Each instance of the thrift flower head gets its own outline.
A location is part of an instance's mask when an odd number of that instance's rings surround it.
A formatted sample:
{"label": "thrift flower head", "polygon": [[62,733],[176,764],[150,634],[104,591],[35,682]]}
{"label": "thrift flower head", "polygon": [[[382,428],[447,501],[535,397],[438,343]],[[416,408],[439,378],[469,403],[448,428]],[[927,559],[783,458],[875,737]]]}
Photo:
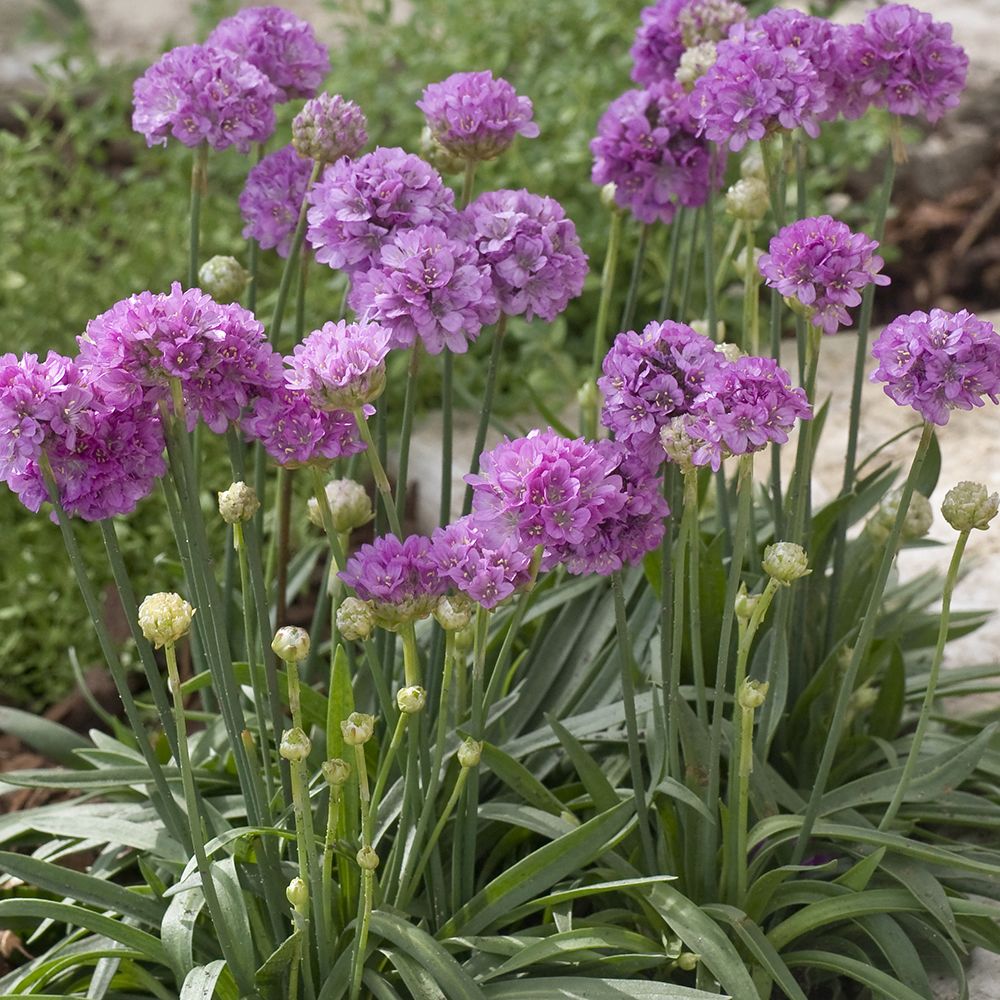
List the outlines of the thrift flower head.
{"label": "thrift flower head", "polygon": [[443,81],[427,86],[417,106],[424,114],[433,136],[445,150],[465,160],[478,161],[493,159],[507,148],[518,134],[532,139],[539,134],[538,126],[532,120],[532,102],[527,98],[518,96],[512,85],[502,78],[494,79],[490,71],[454,73]]}
{"label": "thrift flower head", "polygon": [[370,636],[375,626],[375,618],[371,602],[365,601],[353,596],[346,596],[337,609],[336,616],[337,627],[342,637],[348,641],[363,641]]}
{"label": "thrift flower head", "polygon": [[589,143],[594,160],[591,176],[593,183],[603,185],[613,181],[615,202],[644,222],[671,222],[679,205],[699,206],[706,200],[711,182],[709,145],[696,136],[696,124],[691,117],[689,99],[680,85],[669,80],[642,90],[629,90],[612,102],[599,121],[597,137]]}
{"label": "thrift flower head", "polygon": [[887,285],[890,278],[879,273],[884,263],[881,257],[875,254],[878,244],[861,233],[853,233],[846,224],[824,215],[797,221],[782,229],[770,242],[769,251],[760,258],[759,269],[768,286],[801,305],[813,325],[820,327],[828,334],[836,333],[839,325],[848,325],[852,322],[846,307],[861,304],[861,291],[870,284]]}
{"label": "thrift flower head", "polygon": [[134,83],[133,129],[145,136],[148,145],[165,145],[171,135],[190,148],[206,142],[214,149],[221,150],[234,146],[241,152],[247,152],[252,144],[266,141],[275,129],[274,103],[279,93],[262,72],[230,50],[203,45],[188,45],[169,50]]}
{"label": "thrift flower head", "polygon": [[884,383],[884,391],[897,404],[911,406],[928,421],[940,425],[947,424],[951,410],[958,408],[967,410],[983,405],[984,395],[996,404],[1000,390],[1000,338],[992,324],[964,310],[954,313],[934,308],[929,314],[921,311],[898,317],[885,328],[872,346],[872,354],[880,363],[871,376],[872,381]]}
{"label": "thrift flower head", "polygon": [[254,489],[243,481],[233,483],[227,490],[218,493],[218,503],[220,515],[226,523],[231,524],[242,523],[250,520],[255,516],[260,507],[260,501]]}
{"label": "thrift flower head", "polygon": [[324,163],[331,163],[344,156],[355,157],[368,141],[366,118],[358,105],[338,95],[323,93],[306,103],[292,123],[292,144],[300,155]]}
{"label": "thrift flower head", "polygon": [[380,147],[356,160],[342,159],[331,165],[309,193],[309,202],[307,239],[316,252],[316,259],[336,269],[357,270],[379,263],[379,249],[400,230],[427,224],[444,225],[453,214],[454,193],[445,187],[438,173],[423,160],[398,148]]}
{"label": "thrift flower head", "polygon": [[349,302],[356,312],[391,329],[391,347],[410,347],[420,339],[430,354],[439,354],[446,348],[456,353],[466,353],[469,343],[476,340],[482,328],[498,320],[499,310],[490,270],[470,243],[451,236],[439,226],[423,225],[397,232],[381,249],[380,261],[369,270],[355,276]]}
{"label": "thrift flower head", "polygon": [[157,648],[175,643],[189,632],[195,612],[194,608],[177,593],[160,592],[147,596],[140,605],[138,611],[138,623],[146,639]]}
{"label": "thrift flower head", "polygon": [[284,102],[295,97],[313,97],[330,69],[328,49],[317,40],[311,25],[282,8],[274,6],[246,8],[221,21],[208,37],[207,44],[235,52],[262,72],[276,88],[279,102]]}
{"label": "thrift flower head", "polygon": [[263,249],[276,248],[280,257],[287,258],[312,169],[311,162],[299,155],[290,144],[267,155],[251,169],[239,198],[240,212],[245,224],[242,234],[245,238],[254,238]]}
{"label": "thrift flower head", "polygon": [[1000,496],[997,492],[989,493],[987,487],[982,483],[967,481],[961,481],[947,492],[941,506],[942,513],[949,525],[958,531],[987,530],[991,521],[996,517],[1000,506]]}
{"label": "thrift flower head", "polygon": [[811,572],[808,565],[808,558],[804,549],[798,544],[785,541],[780,541],[767,546],[764,551],[762,566],[765,572],[779,584],[788,585]]}
{"label": "thrift flower head", "polygon": [[490,265],[494,290],[502,312],[508,315],[524,315],[529,321],[536,316],[550,322],[565,309],[570,299],[580,295],[587,272],[587,258],[581,249],[575,226],[555,200],[532,194],[523,189],[485,192],[469,205],[464,214],[471,238],[482,259]]}
{"label": "thrift flower head", "polygon": [[276,631],[271,644],[272,651],[284,662],[293,662],[297,663],[305,660],[308,656],[311,644],[309,634],[305,629],[295,626],[284,626]]}

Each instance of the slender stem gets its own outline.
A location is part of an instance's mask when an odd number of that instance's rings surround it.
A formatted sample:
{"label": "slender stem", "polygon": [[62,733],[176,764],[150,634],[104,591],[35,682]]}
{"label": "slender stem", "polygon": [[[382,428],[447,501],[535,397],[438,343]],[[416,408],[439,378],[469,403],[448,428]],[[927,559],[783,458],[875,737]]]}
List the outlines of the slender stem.
{"label": "slender stem", "polygon": [[453,484],[453,454],[454,432],[453,424],[454,366],[454,354],[446,349],[443,353],[442,382],[442,419],[440,491],[439,504],[439,523],[442,527],[449,522],[451,515]]}
{"label": "slender stem", "polygon": [[[611,214],[608,241],[601,279],[601,291],[594,331],[591,373],[591,381],[596,382],[601,372],[601,364],[607,347],[606,335],[620,247],[623,215],[619,209],[613,207]],[[597,397],[589,413],[584,415],[586,436],[591,437],[595,436],[597,428]]]}
{"label": "slender stem", "polygon": [[420,684],[420,673],[419,656],[413,622],[408,622],[400,626],[399,632],[403,641],[404,678],[406,686],[414,686]]}
{"label": "slender stem", "polygon": [[643,268],[645,261],[649,231],[649,225],[645,223],[640,223],[635,255],[633,266],[620,326],[622,330],[630,329],[634,318]]}
{"label": "slender stem", "polygon": [[[706,301],[705,317],[707,325],[707,334],[714,342],[716,338],[716,303],[714,249],[714,186],[711,182],[707,188],[707,194],[704,206],[704,243],[703,247],[704,265],[704,278]],[[715,174],[715,163],[716,153],[713,147],[711,154],[711,175]]]}
{"label": "slender stem", "polygon": [[[416,399],[418,392],[418,377],[420,358],[422,350],[421,342],[419,338],[411,349],[404,400],[404,408],[402,421],[398,459],[398,470],[395,507],[397,512],[401,511],[404,517],[406,513],[406,500],[409,474],[408,470],[410,446]],[[401,539],[402,535],[397,525],[393,529]]]}
{"label": "slender stem", "polygon": [[326,831],[322,861],[321,880],[322,905],[324,910],[327,926],[332,929],[334,925],[334,890],[332,877],[333,863],[336,852],[335,847],[339,822],[342,785],[331,785],[328,806]]}
{"label": "slender stem", "polygon": [[[688,549],[691,536],[690,521],[698,519],[696,488],[692,502],[689,485],[685,482],[685,497],[680,527],[672,555],[673,561],[673,607],[671,652],[667,690],[666,713],[669,738],[668,749],[669,774],[675,776],[682,774],[680,742],[680,684],[683,661],[683,642],[685,615],[685,560],[689,558]],[[707,706],[703,709],[699,699],[698,707],[699,715],[707,722]],[[665,592],[662,600],[668,600]]]}
{"label": "slender stem", "polygon": [[[391,488],[365,416],[360,409],[355,409],[354,414],[359,433],[366,445],[366,452],[378,492],[381,498],[391,528],[398,538],[403,537],[396,505],[393,499]],[[317,498],[322,511],[324,501],[317,493]],[[318,490],[325,496],[325,488]]]}
{"label": "slender stem", "polygon": [[275,571],[276,607],[276,620],[280,623],[287,621],[287,600],[290,533],[293,470],[280,466],[278,472],[277,498],[276,566]]}
{"label": "slender stem", "polygon": [[[673,539],[673,517],[666,523],[660,547],[660,586],[659,647],[659,681],[662,693],[659,699],[653,698],[657,711],[657,721],[660,727],[659,744],[667,748],[672,737],[669,724],[670,717],[669,700],[672,692],[668,682],[669,665],[672,661],[674,644],[672,640],[671,599],[674,576],[671,556]],[[676,476],[676,467],[672,461],[664,464],[662,480],[662,490],[665,501],[671,504]],[[665,772],[661,771],[653,777],[652,785],[657,785]],[[669,765],[669,755],[665,749],[662,767],[666,769]]]}
{"label": "slender stem", "polygon": [[467,160],[465,165],[461,195],[460,208],[465,208],[471,202],[474,189],[474,180],[479,161],[475,160]]}
{"label": "slender stem", "polygon": [[699,228],[699,222],[703,209],[699,206],[695,211],[692,221],[690,236],[686,257],[679,305],[675,315],[682,318],[687,315],[693,272],[694,274],[698,242]]}
{"label": "slender stem", "polygon": [[207,192],[207,169],[208,147],[204,142],[194,149],[191,178],[189,233],[188,287],[196,287],[198,280],[201,203]]}
{"label": "slender stem", "polygon": [[[410,878],[410,882],[414,884],[419,881],[446,824],[459,800],[468,779],[469,773],[473,768],[461,767],[451,794],[431,833],[418,862]],[[401,894],[408,899],[410,894],[405,891],[407,887],[401,885]]]}
{"label": "slender stem", "polygon": [[[362,894],[359,903],[359,917],[355,933],[355,942],[350,995],[353,1000],[357,1000],[360,990],[373,897],[374,872],[366,867],[362,869]],[[369,788],[365,750],[363,745],[359,744],[354,746],[355,752],[355,762],[358,781],[363,849],[372,850],[372,825],[371,798]]]}
{"label": "slender stem", "polygon": [[371,812],[370,823],[372,830],[377,829],[378,810],[387,780],[407,726],[409,714],[400,711],[389,746],[378,770],[374,790],[372,794],[370,808]]}
{"label": "slender stem", "polygon": [[686,531],[686,546],[688,577],[690,640],[693,676],[695,687],[698,717],[708,722],[708,714],[703,651],[702,646],[700,601],[700,549],[701,545],[699,515],[698,482],[697,470],[690,470],[684,474],[684,505],[682,519],[682,531]]}
{"label": "slender stem", "polygon": [[687,216],[686,210],[682,205],[678,210],[670,226],[667,272],[661,296],[658,315],[660,319],[666,319],[671,308],[676,277],[683,224]]}
{"label": "slender stem", "polygon": [[760,350],[759,311],[759,282],[754,260],[756,245],[756,239],[753,225],[747,221],[744,225],[745,241],[743,323],[741,346],[743,350],[752,355],[758,355]]}

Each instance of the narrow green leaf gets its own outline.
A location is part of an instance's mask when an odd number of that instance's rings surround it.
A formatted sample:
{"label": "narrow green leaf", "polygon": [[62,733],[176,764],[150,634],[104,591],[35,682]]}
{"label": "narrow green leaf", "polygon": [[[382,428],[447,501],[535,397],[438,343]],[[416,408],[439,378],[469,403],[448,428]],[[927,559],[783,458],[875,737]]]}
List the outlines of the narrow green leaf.
{"label": "narrow green leaf", "polygon": [[933,994],[922,957],[894,918],[888,914],[873,914],[855,919],[855,924],[864,931],[882,954],[901,983],[910,988],[928,1000],[933,1000]]}
{"label": "narrow green leaf", "polygon": [[527,802],[537,808],[548,812],[555,816],[563,816],[567,811],[565,805],[519,762],[491,743],[483,742],[482,760],[496,776],[513,791]]}
{"label": "narrow green leaf", "polygon": [[222,960],[216,960],[206,965],[195,967],[186,976],[181,989],[179,1000],[210,1000],[215,994],[216,986],[226,967],[226,962]]}
{"label": "narrow green leaf", "polygon": [[91,745],[83,736],[55,722],[17,709],[0,706],[0,731],[16,737],[46,757],[71,767],[80,765],[74,751]]}
{"label": "narrow green leaf", "polygon": [[257,971],[255,977],[255,984],[262,990],[266,992],[274,989],[282,983],[290,965],[297,957],[302,935],[301,930],[296,930],[277,947]]}
{"label": "narrow green leaf", "polygon": [[71,809],[64,814],[40,816],[32,821],[32,827],[39,833],[128,847],[143,851],[165,861],[181,863],[187,860],[187,852],[157,823],[138,823],[112,817],[95,818],[74,815]]}
{"label": "narrow green leaf", "polygon": [[[210,871],[216,888],[223,919],[226,923],[230,938],[236,950],[233,957],[234,964],[238,961],[243,968],[245,980],[252,981],[258,963],[245,902],[233,858],[227,858],[220,862],[210,864]],[[237,980],[240,981],[237,968]]]}
{"label": "narrow green leaf", "polygon": [[812,949],[794,952],[784,955],[786,963],[789,967],[800,967],[826,970],[855,980],[872,990],[876,995],[883,996],[892,1000],[926,1000],[926,998],[870,964],[847,956],[819,950]]}
{"label": "narrow green leaf", "polygon": [[160,937],[178,981],[181,981],[194,966],[193,953],[193,937],[197,919],[205,904],[205,899],[200,886],[175,896],[171,899],[163,918],[160,930]]}
{"label": "narrow green leaf", "polygon": [[[731,1000],[731,998],[669,983],[588,977],[545,977],[487,984],[484,988],[484,994],[487,1000]],[[739,999],[749,1000],[755,993]]]}
{"label": "narrow green leaf", "polygon": [[565,750],[592,800],[597,811],[602,812],[615,807],[619,803],[620,798],[599,764],[584,748],[578,740],[556,720],[546,714],[546,719]]}
{"label": "narrow green leaf", "polygon": [[885,848],[881,847],[863,857],[834,881],[856,892],[860,892],[866,889],[873,875],[877,871],[886,852]]}

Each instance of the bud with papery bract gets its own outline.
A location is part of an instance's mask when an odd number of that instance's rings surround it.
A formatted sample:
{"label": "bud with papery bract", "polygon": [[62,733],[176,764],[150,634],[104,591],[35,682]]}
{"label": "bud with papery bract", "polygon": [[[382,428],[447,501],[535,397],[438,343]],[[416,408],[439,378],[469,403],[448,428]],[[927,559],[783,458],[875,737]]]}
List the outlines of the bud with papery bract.
{"label": "bud with papery bract", "polygon": [[747,593],[745,584],[741,583],[734,605],[735,613],[738,619],[747,622],[751,619],[760,601],[760,595],[751,595]]}
{"label": "bud with papery bract", "polygon": [[322,763],[321,768],[324,779],[330,787],[341,787],[347,783],[352,773],[350,764],[346,761],[340,758],[330,758]]}
{"label": "bud with papery bract", "polygon": [[242,232],[243,238],[253,238],[264,249],[275,249],[280,258],[288,257],[312,169],[310,161],[299,155],[290,144],[264,156],[249,172],[238,202],[241,216],[245,224]]}
{"label": "bud with papery bract", "polygon": [[307,659],[310,649],[310,638],[308,633],[305,629],[295,626],[285,626],[277,630],[271,644],[272,651],[283,661],[297,663]]}
{"label": "bud with papery bract", "polygon": [[758,177],[740,178],[728,191],[725,197],[725,205],[727,213],[737,220],[753,223],[761,221],[770,209],[770,202],[766,183]]}
{"label": "bud with papery bract", "polygon": [[215,255],[200,266],[198,274],[199,285],[206,293],[220,303],[231,303],[241,297],[250,278],[249,274],[234,257]]}
{"label": "bud with papery bract", "polygon": [[948,523],[957,531],[986,530],[992,520],[996,517],[1000,503],[1000,494],[995,492],[990,495],[985,485],[976,482],[962,481],[947,492],[941,507],[942,514]]}
{"label": "bud with papery bract", "polygon": [[354,158],[367,142],[367,121],[361,109],[357,104],[338,95],[323,93],[306,103],[292,123],[292,144],[301,156],[323,163],[331,163],[345,156]]}
{"label": "bud with papery bract", "polygon": [[483,746],[482,741],[477,741],[471,738],[466,738],[460,746],[457,752],[458,761],[462,768],[475,768],[480,762]]}
{"label": "bud with papery bract", "polygon": [[279,748],[279,753],[282,758],[293,763],[301,763],[307,759],[311,751],[311,741],[305,732],[299,726],[283,732]]}
{"label": "bud with papery bract", "polygon": [[799,544],[788,542],[777,542],[766,547],[762,564],[764,571],[778,583],[787,585],[809,574],[808,558],[804,549]]}
{"label": "bud with papery bract", "polygon": [[358,864],[361,869],[367,872],[374,872],[378,867],[380,860],[374,849],[368,846],[364,846],[357,852],[356,859]]}
{"label": "bud with papery bract", "polygon": [[754,710],[761,707],[765,702],[769,684],[765,682],[747,679],[738,693],[738,700],[741,707],[745,709]]}
{"label": "bud with papery bract", "polygon": [[147,596],[140,605],[138,611],[138,623],[146,639],[157,648],[175,643],[189,632],[195,611],[191,604],[175,593],[161,592]]}
{"label": "bud with papery bract", "polygon": [[[933,510],[927,497],[914,490],[901,528],[900,539],[904,541],[912,541],[924,537],[928,532],[933,522]],[[885,496],[865,526],[866,530],[873,539],[880,544],[888,539],[898,516],[902,488],[897,488]]]}
{"label": "bud with papery bract", "polygon": [[416,685],[402,688],[396,693],[397,706],[402,714],[415,714],[423,710],[426,704],[426,690]]}
{"label": "bud with papery bract", "polygon": [[346,744],[353,746],[359,746],[368,742],[373,736],[375,720],[373,715],[355,712],[350,714],[348,718],[340,722],[342,736]]}
{"label": "bud with papery bract", "polygon": [[474,605],[472,600],[463,594],[450,594],[440,597],[433,613],[434,617],[443,630],[451,632],[459,631],[467,626],[472,618]]}
{"label": "bud with papery bract", "polygon": [[228,524],[242,523],[251,520],[260,508],[260,502],[254,489],[243,481],[232,484],[228,490],[218,493],[218,504],[221,517]]}
{"label": "bud with papery bract", "polygon": [[677,966],[683,971],[691,972],[697,968],[701,957],[698,953],[689,952],[685,951],[680,954],[677,959]]}
{"label": "bud with papery bract", "polygon": [[[366,489],[362,484],[350,479],[336,479],[328,482],[325,487],[325,493],[334,531],[341,534],[350,532],[370,522],[374,516],[372,502]],[[311,496],[307,502],[307,513],[310,521],[318,527],[323,527],[322,516],[317,499]]]}
{"label": "bud with papery bract", "polygon": [[348,595],[341,603],[337,609],[336,618],[337,627],[342,637],[348,641],[364,641],[370,636],[375,626],[375,614],[371,602]]}
{"label": "bud with papery bract", "polygon": [[285,891],[286,897],[291,906],[298,912],[304,913],[308,907],[309,893],[307,884],[301,877],[295,877],[289,883]]}

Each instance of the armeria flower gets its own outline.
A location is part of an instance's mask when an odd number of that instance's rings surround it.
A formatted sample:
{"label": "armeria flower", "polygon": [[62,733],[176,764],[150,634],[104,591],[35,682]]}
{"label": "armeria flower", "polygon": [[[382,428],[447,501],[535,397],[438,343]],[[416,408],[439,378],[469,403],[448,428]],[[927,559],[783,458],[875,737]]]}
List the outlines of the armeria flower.
{"label": "armeria flower", "polygon": [[229,422],[238,420],[242,410],[256,394],[281,382],[281,358],[268,344],[261,324],[238,304],[220,305],[198,289],[183,291],[177,282],[166,295],[145,291],[121,301],[88,323],[85,333],[77,339],[80,346],[79,364],[99,387],[106,404],[117,409],[131,409],[143,401],[153,403],[171,400],[171,379],[181,387],[189,428],[193,428],[199,417],[217,434],[225,430]]}
{"label": "armeria flower", "polygon": [[767,285],[803,307],[811,322],[829,334],[835,333],[840,325],[850,325],[851,319],[846,307],[860,305],[862,290],[871,284],[888,285],[890,278],[879,273],[884,262],[875,252],[879,244],[862,233],[855,233],[845,224],[826,215],[797,221],[785,227],[770,241],[769,252],[761,256],[758,265]]}
{"label": "armeria flower", "polygon": [[386,376],[385,361],[392,335],[391,330],[374,323],[349,324],[342,320],[337,323],[328,322],[320,329],[312,332],[294,348],[293,357],[285,360],[291,369],[286,376],[289,387],[304,391],[313,405],[320,409],[353,409],[376,399],[384,389]]}
{"label": "armeria flower", "polygon": [[241,152],[247,152],[252,144],[266,141],[275,129],[274,104],[279,94],[265,75],[238,55],[228,50],[204,45],[188,45],[169,50],[134,83],[133,129],[145,136],[148,145],[165,145],[171,135],[190,148],[206,142],[214,149],[221,150],[234,146]]}
{"label": "armeria flower", "polygon": [[464,353],[477,338],[483,326],[496,322],[499,312],[489,266],[482,262],[474,247],[464,240],[453,238],[439,226],[419,226],[413,229],[401,230],[381,249],[380,262],[369,270],[355,276],[350,297],[350,305],[367,319],[383,324],[392,331],[391,347],[409,347],[421,340],[430,354],[438,354],[446,348],[456,353]]}
{"label": "armeria flower", "polygon": [[475,517],[469,515],[436,530],[431,539],[431,554],[439,574],[461,592],[485,608],[492,609],[529,581],[531,574],[532,551],[521,546],[516,538],[506,538],[497,545],[490,544]]}
{"label": "armeria flower", "polygon": [[256,240],[263,249],[275,248],[280,257],[287,258],[312,169],[312,163],[298,154],[292,145],[287,145],[267,155],[251,169],[239,198],[240,213],[245,223],[242,236]]}
{"label": "armeria flower", "polygon": [[733,0],[659,0],[641,11],[641,23],[630,51],[633,61],[632,79],[641,84],[648,85],[673,79],[685,49],[690,49],[707,42],[717,42],[725,38],[729,28],[747,17],[747,9]]}
{"label": "armeria flower", "polygon": [[728,38],[719,44],[716,62],[695,84],[690,96],[691,114],[697,122],[699,134],[734,151],[742,149],[748,141],[761,139],[776,130],[800,127],[814,139],[819,133],[818,120],[828,105],[816,67],[799,50],[791,46],[778,48],[768,40],[764,32],[739,24],[732,28]]}
{"label": "armeria flower", "polygon": [[[312,465],[325,465],[337,458],[349,456],[364,451],[366,445],[360,440],[353,414],[346,410],[322,410],[315,407],[304,392],[286,385],[262,392],[254,399],[250,412],[243,418],[242,427],[249,438],[260,442],[270,457],[279,465],[290,468]],[[374,413],[373,407],[364,407],[367,414]]]}
{"label": "armeria flower", "polygon": [[354,161],[343,159],[331,165],[309,193],[309,202],[307,239],[316,252],[316,259],[336,269],[355,271],[378,263],[381,246],[391,240],[397,230],[428,224],[443,225],[453,216],[454,193],[443,184],[439,174],[423,160],[398,148],[380,147]]}
{"label": "armeria flower", "polygon": [[519,97],[509,82],[501,78],[494,79],[490,71],[454,73],[442,82],[427,85],[417,106],[424,114],[433,137],[447,151],[466,160],[481,161],[495,158],[507,148],[518,134],[532,139],[539,134],[538,126],[532,120],[532,103],[527,97]]}
{"label": "armeria flower", "polygon": [[884,391],[895,403],[911,406],[927,420],[940,425],[947,423],[952,409],[968,409],[983,405],[985,396],[996,404],[1000,390],[1000,338],[992,324],[964,310],[954,313],[934,308],[929,314],[919,311],[898,317],[885,328],[872,346],[872,353],[880,364],[871,376],[872,381],[885,383]]}
{"label": "armeria flower", "polygon": [[153,490],[156,479],[165,473],[163,432],[152,404],[140,401],[132,407],[117,410],[106,405],[98,388],[88,384],[78,364],[51,351],[43,363],[32,353],[18,359],[13,354],[0,355],[0,476],[28,509],[36,512],[49,496],[42,471],[43,453],[50,465],[60,502],[68,514],[91,521],[129,512]]}
{"label": "armeria flower", "polygon": [[368,143],[367,120],[360,107],[354,102],[337,95],[323,93],[306,103],[292,123],[292,144],[301,156],[324,163],[334,162],[343,156],[354,157]]}
{"label": "armeria flower", "polygon": [[603,361],[603,376],[597,382],[604,397],[602,423],[613,431],[616,439],[652,469],[664,459],[659,433],[673,418],[690,412],[695,402],[706,392],[712,393],[721,387],[723,357],[712,340],[683,324],[668,321],[648,324],[642,332],[627,331],[619,334]]}
{"label": "armeria flower", "polygon": [[339,577],[363,599],[372,602],[376,624],[390,630],[428,616],[433,611],[438,599],[448,588],[448,582],[439,574],[436,562],[431,553],[431,540],[423,536],[410,536],[402,541],[390,533],[364,546],[349,558]]}
{"label": "armeria flower", "polygon": [[296,97],[313,97],[331,68],[327,47],[318,41],[311,26],[287,10],[274,6],[246,8],[222,20],[208,36],[207,44],[235,52],[261,71],[277,89],[279,102],[284,102]]}
{"label": "armeria flower", "polygon": [[549,322],[565,309],[570,299],[581,293],[587,272],[587,257],[581,249],[575,226],[555,199],[538,196],[523,189],[485,192],[469,205],[464,214],[464,221],[470,231],[470,237],[482,259],[490,265],[494,290],[502,312],[508,315],[524,315],[529,321],[537,315]]}
{"label": "armeria flower", "polygon": [[704,203],[709,192],[711,159],[707,143],[696,136],[696,124],[691,117],[689,100],[680,84],[665,80],[644,90],[630,90],[612,102],[599,121],[597,137],[589,143],[594,159],[592,182],[601,185],[615,183],[615,202],[630,210],[641,222],[672,221],[678,205],[698,206]]}

